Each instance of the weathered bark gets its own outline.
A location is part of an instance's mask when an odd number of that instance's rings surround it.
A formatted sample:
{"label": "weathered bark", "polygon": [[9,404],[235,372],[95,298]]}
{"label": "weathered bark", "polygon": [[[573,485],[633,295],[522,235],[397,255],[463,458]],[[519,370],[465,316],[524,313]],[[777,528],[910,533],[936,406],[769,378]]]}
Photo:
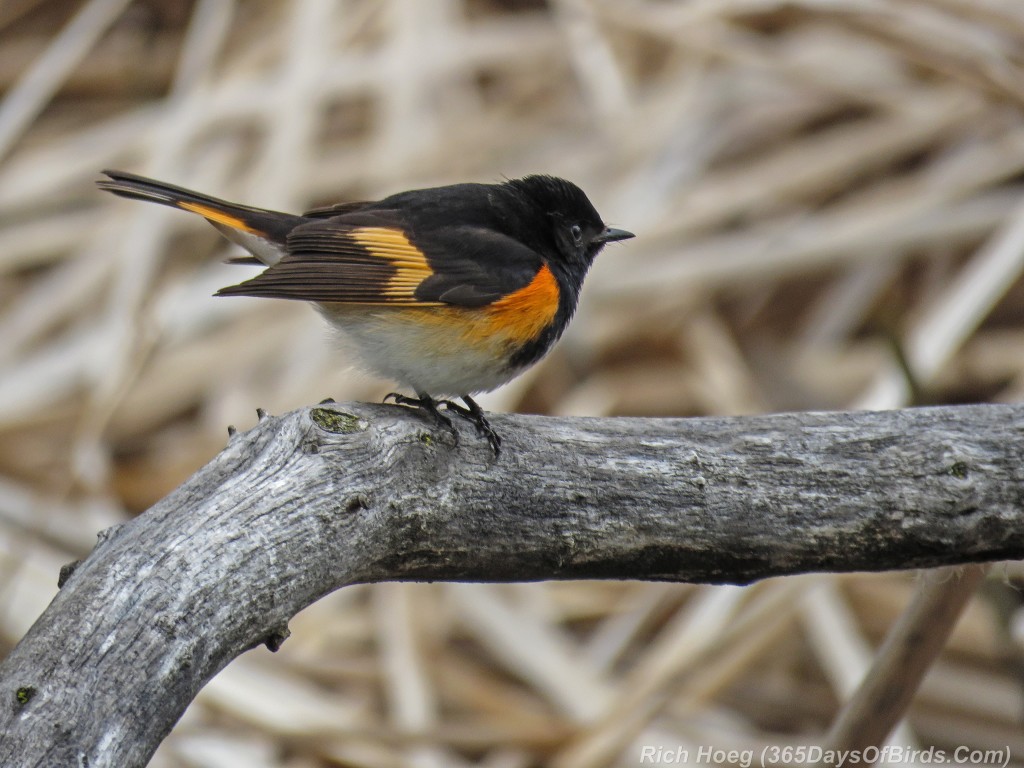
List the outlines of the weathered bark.
{"label": "weathered bark", "polygon": [[0,669],[0,766],[143,766],[204,683],[238,654],[262,642],[275,647],[286,637],[289,617],[323,595],[346,584],[390,580],[519,580],[595,578],[736,582],[809,571],[886,570],[1024,557],[1024,406],[985,405],[873,413],[792,414],[736,419],[566,419],[494,415],[493,422],[506,441],[500,460],[464,424],[459,446],[407,408],[337,403],[265,419],[164,500],[133,521],[105,535]]}

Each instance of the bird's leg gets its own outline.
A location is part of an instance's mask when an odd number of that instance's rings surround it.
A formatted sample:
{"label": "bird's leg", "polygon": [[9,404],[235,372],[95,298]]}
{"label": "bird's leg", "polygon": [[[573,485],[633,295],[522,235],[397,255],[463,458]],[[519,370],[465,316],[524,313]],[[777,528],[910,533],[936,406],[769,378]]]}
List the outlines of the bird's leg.
{"label": "bird's leg", "polygon": [[411,397],[395,392],[390,392],[383,398],[384,402],[392,401],[398,405],[414,407],[426,413],[433,420],[435,424],[451,433],[457,446],[459,438],[458,433],[451,419],[439,410],[437,401],[425,393],[417,392],[418,397]]}
{"label": "bird's leg", "polygon": [[461,406],[450,400],[440,401],[445,407],[473,424],[480,435],[486,438],[496,457],[500,454],[501,439],[488,421],[482,408],[469,395],[465,395],[460,398],[465,402],[466,407]]}

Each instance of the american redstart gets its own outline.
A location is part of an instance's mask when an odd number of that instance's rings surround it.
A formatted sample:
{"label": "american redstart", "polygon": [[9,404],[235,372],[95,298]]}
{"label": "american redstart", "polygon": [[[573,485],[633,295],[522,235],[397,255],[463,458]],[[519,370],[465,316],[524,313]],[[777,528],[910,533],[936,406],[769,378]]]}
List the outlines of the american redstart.
{"label": "american redstart", "polygon": [[[414,390],[416,398],[392,393],[387,399],[420,408],[458,437],[451,420],[438,409],[440,405],[472,422],[498,455],[500,440],[471,394],[495,389],[540,360],[562,334],[574,312],[585,275],[604,244],[633,237],[631,232],[607,227],[583,191],[569,181],[539,174],[496,184],[461,184],[403,192],[378,201],[344,203],[295,215],[236,204],[126,172],[107,170],[98,187],[120,196],[163,204],[201,215],[225,236],[253,255],[231,261],[268,267],[252,279],[222,289],[216,294],[296,299],[313,302],[327,319],[349,337],[367,368]],[[461,397],[464,406],[437,397]]]}

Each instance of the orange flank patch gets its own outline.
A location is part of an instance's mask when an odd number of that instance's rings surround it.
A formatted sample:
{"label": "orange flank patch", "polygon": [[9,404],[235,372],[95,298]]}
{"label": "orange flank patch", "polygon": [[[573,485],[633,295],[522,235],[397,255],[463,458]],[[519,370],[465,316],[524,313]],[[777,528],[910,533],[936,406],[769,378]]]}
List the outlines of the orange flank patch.
{"label": "orange flank patch", "polygon": [[497,359],[514,349],[536,338],[554,320],[559,305],[559,288],[554,276],[545,265],[527,286],[502,297],[488,306],[481,308],[456,307],[441,305],[422,305],[415,307],[395,307],[400,313],[389,318],[389,323],[398,321],[407,324],[407,338],[415,338],[418,348],[425,350],[458,350],[461,355],[468,349],[483,351]]}
{"label": "orange flank patch", "polygon": [[200,215],[210,221],[218,223],[249,233],[257,235],[264,234],[248,226],[242,219],[217,209],[197,203],[185,202],[178,202],[177,207]]}
{"label": "orange flank patch", "polygon": [[433,274],[424,254],[410,242],[402,231],[381,227],[365,227],[353,229],[350,236],[371,254],[387,261],[396,271],[389,279],[382,292],[385,297],[396,299],[412,299],[416,290],[422,281]]}
{"label": "orange flank patch", "polygon": [[478,331],[484,334],[502,336],[517,343],[525,343],[534,339],[549,325],[553,322],[558,309],[560,292],[557,281],[548,267],[544,265],[529,284],[523,288],[504,296],[489,306],[486,310],[487,322]]}

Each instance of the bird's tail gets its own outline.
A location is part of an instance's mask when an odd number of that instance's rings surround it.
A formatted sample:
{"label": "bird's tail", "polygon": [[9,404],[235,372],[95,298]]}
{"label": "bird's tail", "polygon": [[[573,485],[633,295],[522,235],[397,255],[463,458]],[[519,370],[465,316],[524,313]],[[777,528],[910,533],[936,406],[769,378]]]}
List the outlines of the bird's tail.
{"label": "bird's tail", "polygon": [[99,188],[125,198],[152,202],[195,213],[205,218],[229,239],[243,246],[265,264],[273,264],[279,259],[288,234],[305,219],[300,216],[232,203],[160,181],[117,170],[104,170],[103,174],[109,178],[96,182]]}

